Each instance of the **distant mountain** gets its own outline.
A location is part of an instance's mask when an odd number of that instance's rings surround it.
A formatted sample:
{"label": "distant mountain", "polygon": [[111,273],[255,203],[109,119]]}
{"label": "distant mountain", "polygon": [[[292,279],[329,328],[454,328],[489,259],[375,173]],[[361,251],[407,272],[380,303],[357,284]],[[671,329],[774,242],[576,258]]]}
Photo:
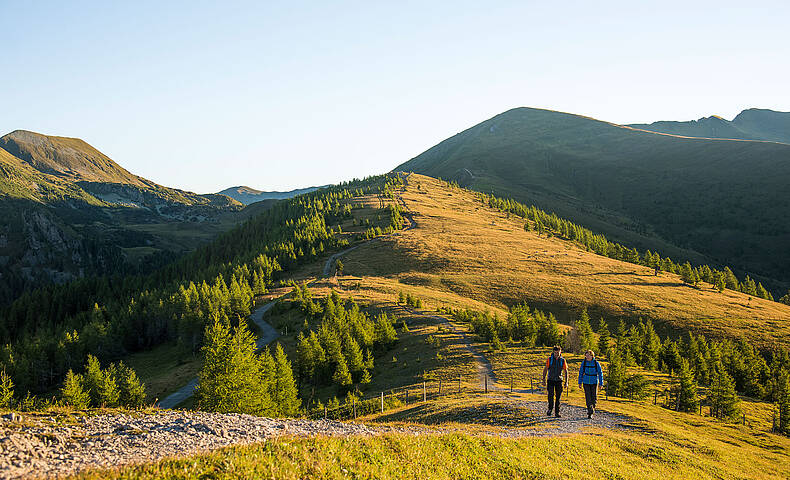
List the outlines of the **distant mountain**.
{"label": "distant mountain", "polygon": [[235,223],[234,216],[244,206],[225,195],[202,195],[162,186],[129,172],[81,139],[49,136],[27,131],[17,130],[0,138],[0,304],[12,299],[22,291],[51,282],[60,282],[87,275],[143,272],[172,260],[181,252],[192,249]]}
{"label": "distant mountain", "polygon": [[295,196],[314,191],[323,187],[310,187],[283,192],[277,191],[260,191],[247,186],[239,186],[226,189],[217,194],[225,195],[247,205],[265,200],[273,199],[277,200],[291,198]]}
{"label": "distant mountain", "polygon": [[[529,108],[517,108],[498,115],[451,137],[396,168],[451,180],[483,192],[519,199],[576,221],[629,245],[657,249],[674,257],[731,265],[748,273],[757,273],[785,281],[790,280],[790,252],[786,247],[790,242],[790,197],[786,193],[790,180],[790,145],[757,141],[700,139],[652,133],[573,114]],[[739,125],[766,125],[766,115],[746,112],[740,115]],[[775,291],[786,286],[778,282]]]}
{"label": "distant mountain", "polygon": [[695,121],[680,122],[676,121],[661,121],[650,124],[632,124],[627,126],[656,132],[696,137],[758,140],[790,143],[790,112],[780,112],[771,110],[755,108],[744,110],[731,121],[722,118],[718,116],[705,117]]}

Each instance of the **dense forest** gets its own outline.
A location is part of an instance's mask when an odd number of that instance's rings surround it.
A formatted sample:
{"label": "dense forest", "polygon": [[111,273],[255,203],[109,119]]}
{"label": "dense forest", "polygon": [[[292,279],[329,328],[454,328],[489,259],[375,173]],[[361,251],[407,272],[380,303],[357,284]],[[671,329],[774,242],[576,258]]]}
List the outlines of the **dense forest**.
{"label": "dense forest", "polygon": [[93,354],[102,362],[113,361],[131,352],[147,349],[165,342],[177,341],[187,353],[199,349],[206,326],[218,320],[243,318],[249,314],[255,296],[266,291],[280,272],[285,272],[348,244],[335,226],[352,215],[348,199],[372,193],[388,197],[401,183],[401,177],[393,174],[349,182],[280,202],[189,255],[148,276],[90,278],[59,286],[50,286],[26,294],[0,314],[0,367],[12,378],[18,392],[46,393],[60,383],[67,371],[84,364],[87,354]]}

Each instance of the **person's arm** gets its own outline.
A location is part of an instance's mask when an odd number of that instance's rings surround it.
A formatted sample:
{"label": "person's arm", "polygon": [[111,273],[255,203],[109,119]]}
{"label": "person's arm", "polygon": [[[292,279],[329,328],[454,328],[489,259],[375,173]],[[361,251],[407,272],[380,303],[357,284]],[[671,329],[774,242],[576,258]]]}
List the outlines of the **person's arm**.
{"label": "person's arm", "polygon": [[546,365],[544,368],[542,376],[542,381],[543,385],[546,385],[546,378],[549,367],[549,363],[550,359],[547,359]]}
{"label": "person's arm", "polygon": [[563,367],[564,383],[564,387],[567,388],[568,386],[568,377],[567,360],[566,360],[564,361],[563,362]]}
{"label": "person's arm", "polygon": [[584,361],[582,361],[579,372],[578,380],[578,384],[579,388],[582,388],[583,381],[584,367]]}

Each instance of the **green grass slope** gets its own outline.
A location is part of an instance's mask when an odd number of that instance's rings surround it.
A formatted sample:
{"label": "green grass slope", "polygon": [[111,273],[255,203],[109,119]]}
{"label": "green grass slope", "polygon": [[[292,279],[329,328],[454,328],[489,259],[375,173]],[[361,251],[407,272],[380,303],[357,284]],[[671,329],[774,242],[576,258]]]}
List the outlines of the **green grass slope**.
{"label": "green grass slope", "polygon": [[29,288],[53,282],[59,283],[86,275],[146,272],[211,239],[219,233],[249,217],[241,212],[242,204],[224,195],[202,195],[166,187],[132,174],[90,145],[80,139],[50,136],[19,130],[0,137],[0,305],[7,303]]}
{"label": "green grass slope", "polygon": [[[498,115],[452,137],[396,168],[453,180],[476,190],[512,197],[558,213],[631,245],[665,251],[671,256],[695,258],[694,250],[716,262],[729,263],[744,271],[789,280],[790,254],[785,247],[790,238],[790,222],[785,214],[790,206],[790,200],[784,192],[790,178],[790,145],[764,142],[691,138],[642,131],[581,116],[539,109],[517,108]],[[670,251],[665,241],[684,248]]]}

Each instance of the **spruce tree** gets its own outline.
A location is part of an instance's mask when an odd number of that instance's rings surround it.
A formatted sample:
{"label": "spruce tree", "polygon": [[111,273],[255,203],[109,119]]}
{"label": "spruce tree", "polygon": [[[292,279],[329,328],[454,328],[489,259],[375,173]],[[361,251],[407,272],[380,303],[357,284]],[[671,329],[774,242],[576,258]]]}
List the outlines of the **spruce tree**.
{"label": "spruce tree", "polygon": [[298,414],[301,403],[298,398],[298,391],[293,376],[291,364],[288,360],[283,350],[282,346],[278,343],[275,352],[274,358],[275,362],[274,399],[278,416],[294,416]]}
{"label": "spruce tree", "polygon": [[245,321],[241,320],[234,332],[227,321],[215,319],[214,323],[206,328],[205,341],[203,348],[204,364],[198,376],[197,396],[199,408],[222,413],[238,413],[261,414],[263,409],[262,395],[268,396],[262,386],[261,363],[255,353],[256,347],[254,337],[248,329]]}
{"label": "spruce tree", "polygon": [[60,395],[63,402],[77,409],[84,409],[89,407],[91,401],[88,393],[83,386],[83,378],[80,374],[75,374],[73,370],[69,369],[65,378],[64,384],[60,392]]}
{"label": "spruce tree", "polygon": [[14,392],[14,384],[10,376],[6,372],[4,368],[0,373],[0,409],[9,409],[13,406]]}
{"label": "spruce tree", "polygon": [[337,363],[336,369],[332,377],[333,382],[337,385],[342,388],[346,387],[352,384],[352,378],[347,365],[345,359],[341,357]]}
{"label": "spruce tree", "polygon": [[87,357],[87,361],[83,378],[84,380],[84,387],[90,398],[90,404],[95,407],[100,406],[102,402],[101,395],[101,390],[104,383],[104,373],[98,360],[95,356],[89,354]]}
{"label": "spruce tree", "polygon": [[606,391],[608,395],[615,396],[622,396],[624,392],[624,386],[626,375],[626,367],[621,354],[619,348],[612,348],[609,353],[609,364],[606,376]]}
{"label": "spruce tree", "polygon": [[606,356],[609,349],[609,345],[611,337],[606,321],[602,317],[600,318],[598,334],[599,335],[598,342],[598,351],[601,356]]}
{"label": "spruce tree", "polygon": [[128,367],[121,362],[119,362],[117,370],[118,379],[118,386],[120,391],[119,400],[120,405],[130,408],[137,408],[143,405],[146,397],[145,386],[140,380],[136,373],[132,368]]}
{"label": "spruce tree", "polygon": [[659,367],[659,356],[661,349],[661,342],[659,337],[656,333],[653,326],[652,322],[649,318],[645,325],[644,336],[644,350],[642,364],[646,369],[655,370]]}
{"label": "spruce tree", "polygon": [[120,390],[114,374],[114,368],[107,368],[102,372],[98,395],[99,399],[97,406],[106,407],[117,407],[119,404],[120,394]]}
{"label": "spruce tree", "polygon": [[714,275],[714,285],[718,292],[723,292],[726,286],[725,282],[725,278],[723,274],[722,274],[718,272]]}
{"label": "spruce tree", "polygon": [[594,347],[594,336],[592,328],[590,324],[590,319],[586,307],[581,311],[580,315],[575,324],[575,328],[577,332],[579,345],[578,346],[578,353],[582,353]]}
{"label": "spruce tree", "polygon": [[790,433],[790,376],[786,370],[783,369],[777,373],[774,382],[775,384],[774,391],[777,413],[777,427],[778,431],[785,434]]}
{"label": "spruce tree", "polygon": [[736,421],[740,415],[740,402],[736,393],[734,380],[728,374],[721,363],[722,362],[718,362],[715,367],[712,381],[707,399],[711,407],[713,416],[730,421]]}
{"label": "spruce tree", "polygon": [[697,385],[687,360],[681,359],[678,374],[679,383],[677,388],[678,402],[678,411],[693,412],[697,410],[699,403],[697,395]]}

